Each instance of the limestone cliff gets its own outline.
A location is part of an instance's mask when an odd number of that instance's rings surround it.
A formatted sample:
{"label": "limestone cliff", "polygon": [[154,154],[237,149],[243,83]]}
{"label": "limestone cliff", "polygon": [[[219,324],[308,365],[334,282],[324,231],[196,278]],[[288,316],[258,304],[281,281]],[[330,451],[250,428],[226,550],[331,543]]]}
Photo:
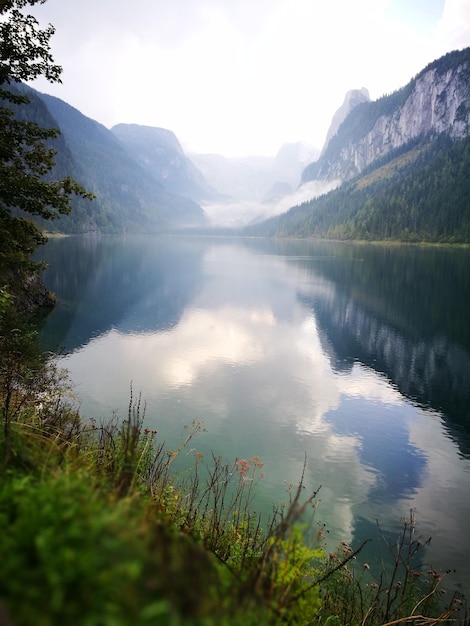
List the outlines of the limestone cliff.
{"label": "limestone cliff", "polygon": [[336,135],[341,125],[353,109],[359,104],[366,102],[370,102],[370,96],[368,91],[365,87],[361,89],[356,89],[348,91],[342,105],[335,113],[330,124],[322,151],[322,153],[325,151],[332,137]]}
{"label": "limestone cliff", "polygon": [[461,139],[469,135],[470,121],[470,47],[460,51],[450,53],[429,65],[399,91],[373,102],[363,102],[354,107],[326,146],[319,160],[309,165],[302,174],[302,182],[318,179],[338,179],[345,181],[360,173],[370,164],[397,149],[405,146],[411,142],[444,133],[455,139]]}

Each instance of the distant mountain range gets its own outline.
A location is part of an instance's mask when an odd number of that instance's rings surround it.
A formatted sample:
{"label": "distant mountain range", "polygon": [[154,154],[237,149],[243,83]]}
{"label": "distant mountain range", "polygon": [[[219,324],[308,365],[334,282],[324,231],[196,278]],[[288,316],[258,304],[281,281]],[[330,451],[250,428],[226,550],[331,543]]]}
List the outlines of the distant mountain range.
{"label": "distant mountain range", "polygon": [[302,183],[328,181],[337,183],[337,188],[325,195],[292,208],[286,213],[245,229],[246,234],[272,236],[323,237],[343,239],[393,239],[409,241],[431,241],[470,242],[470,47],[446,55],[430,64],[399,91],[371,102],[363,90],[344,103],[348,110],[342,121],[334,118],[334,128],[319,158],[306,167],[302,174]]}
{"label": "distant mountain range", "polygon": [[298,187],[303,169],[314,159],[319,156],[319,150],[305,143],[285,143],[274,157],[249,156],[243,157],[227,157],[215,154],[200,154],[192,153],[188,155],[211,186],[223,192],[226,201],[242,200],[240,201],[267,202],[290,193]]}
{"label": "distant mountain range", "polygon": [[72,213],[54,222],[42,223],[49,230],[70,233],[99,233],[150,232],[156,233],[191,228],[207,228],[211,226],[201,205],[235,203],[249,199],[257,201],[261,198],[287,193],[298,184],[302,170],[312,157],[312,150],[300,145],[285,145],[275,158],[253,157],[237,160],[226,159],[217,155],[192,155],[191,159],[185,154],[175,134],[170,130],[133,124],[119,124],[110,129],[87,117],[61,99],[38,92],[26,86],[20,86],[30,97],[30,104],[17,113],[46,127],[60,128],[61,136],[50,145],[57,151],[54,175],[70,175],[97,197],[93,202],[74,198]]}
{"label": "distant mountain range", "polygon": [[[284,145],[275,157],[230,158],[211,154],[185,154],[175,134],[170,130],[133,124],[119,124],[110,130],[59,99],[23,86],[31,101],[19,114],[46,127],[58,127],[62,134],[52,143],[57,152],[54,176],[70,175],[97,196],[95,201],[74,200],[72,213],[55,222],[44,224],[48,229],[71,233],[165,232],[183,228],[209,229],[215,224],[236,227],[237,231],[248,235],[378,239],[390,238],[411,241],[470,241],[470,48],[450,53],[428,65],[403,88],[372,102],[366,88],[350,91],[334,116],[322,152],[302,143]],[[320,196],[293,206],[312,196]]]}
{"label": "distant mountain range", "polygon": [[96,193],[96,200],[90,203],[81,202],[73,208],[72,214],[55,223],[46,225],[68,232],[156,232],[181,226],[202,226],[206,222],[202,208],[190,197],[174,193],[173,188],[164,186],[157,173],[153,174],[113,132],[97,122],[87,117],[60,99],[29,90],[30,99],[34,101],[36,109],[42,103],[51,119],[48,125],[60,128],[62,144],[58,146],[57,165],[61,170],[71,174],[87,189]]}

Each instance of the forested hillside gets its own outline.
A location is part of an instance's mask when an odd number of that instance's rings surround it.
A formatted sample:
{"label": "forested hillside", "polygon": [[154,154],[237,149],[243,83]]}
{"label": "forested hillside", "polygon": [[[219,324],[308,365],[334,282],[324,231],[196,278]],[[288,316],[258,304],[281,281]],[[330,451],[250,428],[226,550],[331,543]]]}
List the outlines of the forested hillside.
{"label": "forested hillside", "polygon": [[210,188],[201,173],[185,154],[176,136],[172,131],[162,128],[152,127],[135,124],[118,124],[111,129],[112,133],[119,139],[136,162],[143,166],[164,189],[171,193],[189,198],[197,202],[205,200],[217,199],[219,195],[215,190]]}
{"label": "forested hillside", "polygon": [[[93,191],[97,197],[93,206],[87,209],[94,212],[87,216],[87,220],[92,220],[100,232],[145,231],[149,229],[155,231],[169,226],[202,224],[203,220],[203,210],[193,201],[170,193],[129,154],[125,147],[113,133],[97,122],[87,117],[60,99],[44,94],[38,94],[58,125],[63,137],[73,156],[77,171],[77,179]],[[75,232],[83,227],[90,229],[89,225],[83,223],[83,214],[73,212],[67,220],[61,220],[60,228]]]}
{"label": "forested hillside", "polygon": [[[47,222],[47,230],[69,233],[82,233],[159,232],[170,229],[204,224],[204,214],[202,208],[193,200],[170,192],[128,152],[125,145],[109,130],[97,122],[87,117],[63,101],[21,85],[13,89],[28,95],[29,104],[17,107],[16,115],[21,119],[37,123],[44,128],[58,128],[61,134],[49,141],[48,146],[56,151],[55,166],[49,175],[51,179],[58,176],[71,176],[95,194],[95,200],[91,203],[79,197],[71,200],[73,211],[58,221]],[[45,221],[37,220],[44,226]]]}
{"label": "forested hillside", "polygon": [[322,237],[340,239],[352,239],[448,242],[470,242],[470,138],[455,142],[444,134],[427,143],[417,141],[389,154],[386,158],[339,188],[321,197],[293,208],[285,214],[246,229],[245,233],[251,235],[304,237]]}
{"label": "forested hillside", "polygon": [[303,170],[302,181],[335,181],[341,185],[328,194],[291,208],[287,213],[246,229],[245,234],[258,235],[347,239],[420,241],[437,242],[470,242],[470,48],[449,53],[429,64],[402,88],[375,101],[364,101],[354,105],[339,126],[332,123],[332,131],[319,159]]}

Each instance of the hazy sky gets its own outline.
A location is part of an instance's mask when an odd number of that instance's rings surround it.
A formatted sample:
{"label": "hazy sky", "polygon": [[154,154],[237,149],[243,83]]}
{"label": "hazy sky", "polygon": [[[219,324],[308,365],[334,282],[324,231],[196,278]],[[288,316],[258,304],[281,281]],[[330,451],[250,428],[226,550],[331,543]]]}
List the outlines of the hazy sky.
{"label": "hazy sky", "polygon": [[63,85],[53,86],[43,82],[33,83],[36,88],[57,96],[108,127],[120,122],[160,126],[174,131],[186,150],[234,155],[274,155],[284,142],[305,141],[321,149],[332,117],[349,89],[367,87],[373,99],[402,87],[430,62],[449,51],[470,46],[470,0],[132,0],[48,0],[45,5],[30,9],[42,24],[51,23],[57,28],[52,44],[55,61],[63,66]]}

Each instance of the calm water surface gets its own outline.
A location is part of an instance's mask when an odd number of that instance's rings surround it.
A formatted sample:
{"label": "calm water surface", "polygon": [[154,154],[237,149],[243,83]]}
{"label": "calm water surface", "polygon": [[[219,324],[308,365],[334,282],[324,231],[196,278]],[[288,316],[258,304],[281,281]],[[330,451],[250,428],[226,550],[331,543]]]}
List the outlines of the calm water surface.
{"label": "calm water surface", "polygon": [[395,539],[401,520],[414,510],[418,532],[434,539],[421,553],[423,567],[458,568],[445,585],[470,594],[470,318],[470,251],[433,248],[206,238],[103,237],[53,239],[41,254],[51,264],[44,277],[60,302],[43,327],[42,338],[45,348],[66,350],[60,362],[70,370],[84,417],[109,418],[114,412],[126,418],[130,387],[146,401],[146,425],[157,429],[169,448],[176,448],[185,436],[184,428],[194,420],[202,420],[205,428],[186,453],[191,464],[195,449],[209,459],[211,451],[229,461],[259,455],[266,465],[255,506],[267,513],[287,498],[287,484],[298,484],[306,455],[306,493],[322,485],[314,522],[326,523],[332,545],[343,539],[357,547],[364,538],[373,539],[359,560],[372,562],[387,553],[382,535]]}

